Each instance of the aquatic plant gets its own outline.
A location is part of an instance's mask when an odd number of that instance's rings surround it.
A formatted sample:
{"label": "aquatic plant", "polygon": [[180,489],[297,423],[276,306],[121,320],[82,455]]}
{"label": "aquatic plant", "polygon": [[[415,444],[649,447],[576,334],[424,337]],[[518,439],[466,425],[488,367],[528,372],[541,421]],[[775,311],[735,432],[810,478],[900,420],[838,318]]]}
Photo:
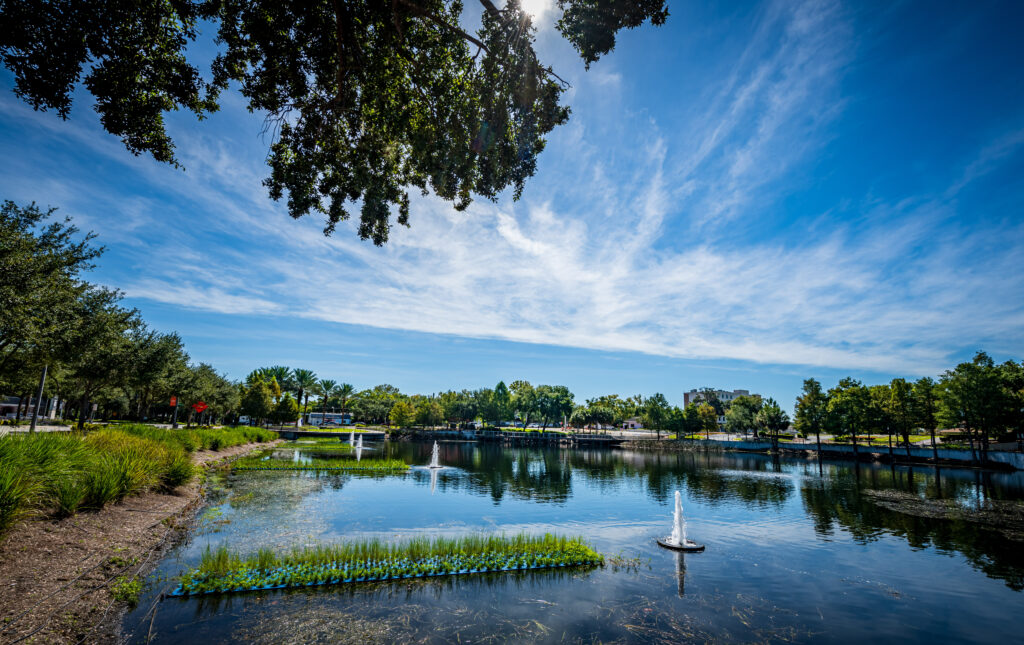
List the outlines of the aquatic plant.
{"label": "aquatic plant", "polygon": [[329,459],[315,458],[302,462],[295,462],[289,459],[277,459],[265,457],[251,457],[237,460],[233,466],[234,470],[297,470],[330,471],[338,470],[353,471],[397,471],[406,470],[410,467],[403,461],[396,459],[364,459],[360,461],[353,459]]}
{"label": "aquatic plant", "polygon": [[542,536],[520,534],[513,536],[467,536],[451,538],[416,538],[396,543],[376,539],[358,540],[338,544],[296,548],[279,555],[268,549],[243,557],[226,546],[205,550],[199,566],[184,573],[174,595],[188,595],[229,592],[453,575],[603,564],[603,557],[580,538],[546,534]]}

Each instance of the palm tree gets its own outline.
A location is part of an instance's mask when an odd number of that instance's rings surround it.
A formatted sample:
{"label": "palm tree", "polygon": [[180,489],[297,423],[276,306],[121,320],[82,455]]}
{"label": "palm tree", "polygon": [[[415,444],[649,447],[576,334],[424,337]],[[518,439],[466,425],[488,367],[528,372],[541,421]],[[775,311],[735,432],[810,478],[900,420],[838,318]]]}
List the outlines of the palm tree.
{"label": "palm tree", "polygon": [[[304,422],[308,422],[306,415],[306,409],[308,405],[309,390],[316,385],[318,381],[317,376],[313,371],[304,369],[296,369],[292,372],[292,376],[297,392],[297,400],[302,406],[302,417]],[[303,398],[305,394],[305,401]]]}
{"label": "palm tree", "polygon": [[294,391],[295,389],[292,374],[292,370],[288,367],[277,365],[278,366],[266,367],[257,369],[256,373],[263,378],[263,380],[268,382],[272,379],[276,380],[278,385],[282,391]]}
{"label": "palm tree", "polygon": [[348,404],[353,397],[355,393],[354,387],[350,384],[346,383],[342,383],[334,394],[339,398],[342,412],[347,412]]}
{"label": "palm tree", "polygon": [[322,396],[322,421],[326,421],[326,408],[328,399],[336,394],[338,387],[336,381],[327,379],[319,381],[318,385],[319,391]]}

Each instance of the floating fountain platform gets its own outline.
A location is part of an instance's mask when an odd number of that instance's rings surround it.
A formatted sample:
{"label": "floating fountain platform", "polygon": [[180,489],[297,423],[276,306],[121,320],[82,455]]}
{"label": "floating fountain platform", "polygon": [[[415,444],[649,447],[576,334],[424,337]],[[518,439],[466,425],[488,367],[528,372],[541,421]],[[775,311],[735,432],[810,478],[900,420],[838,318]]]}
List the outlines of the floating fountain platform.
{"label": "floating fountain platform", "polygon": [[689,540],[682,544],[672,543],[669,538],[658,538],[657,542],[659,546],[672,550],[686,552],[703,552],[706,546]]}
{"label": "floating fountain platform", "polygon": [[686,552],[704,552],[705,546],[688,539],[686,535],[686,524],[684,518],[680,491],[675,491],[675,505],[673,519],[673,528],[671,536],[657,539],[658,545],[671,550]]}
{"label": "floating fountain platform", "polygon": [[431,461],[427,468],[432,470],[436,470],[446,468],[439,464],[439,447],[437,442],[435,441],[433,445],[432,452]]}

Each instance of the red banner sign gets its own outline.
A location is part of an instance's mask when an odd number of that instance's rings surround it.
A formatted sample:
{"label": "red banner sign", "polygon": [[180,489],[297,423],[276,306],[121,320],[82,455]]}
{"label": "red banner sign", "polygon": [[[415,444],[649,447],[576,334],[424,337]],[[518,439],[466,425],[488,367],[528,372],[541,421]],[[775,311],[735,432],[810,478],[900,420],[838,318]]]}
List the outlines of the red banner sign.
{"label": "red banner sign", "polygon": [[175,396],[171,396],[170,399],[170,406],[172,407],[176,407],[177,405],[177,397]]}
{"label": "red banner sign", "polygon": [[199,401],[192,405],[193,409],[198,413],[202,413],[208,406],[207,404],[201,401]]}

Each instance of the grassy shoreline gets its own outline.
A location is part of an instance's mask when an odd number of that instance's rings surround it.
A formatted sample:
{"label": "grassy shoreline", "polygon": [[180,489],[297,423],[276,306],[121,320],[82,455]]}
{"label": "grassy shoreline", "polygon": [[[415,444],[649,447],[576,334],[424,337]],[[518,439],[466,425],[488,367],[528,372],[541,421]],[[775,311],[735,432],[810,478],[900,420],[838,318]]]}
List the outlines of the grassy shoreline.
{"label": "grassy shoreline", "polygon": [[220,450],[229,447],[276,439],[276,433],[257,428],[163,429],[141,424],[125,424],[88,432],[19,434],[0,438],[0,537],[21,520],[33,516],[68,517],[82,510],[98,510],[109,504],[145,491],[170,491],[192,480],[196,473],[190,454],[198,450]]}

